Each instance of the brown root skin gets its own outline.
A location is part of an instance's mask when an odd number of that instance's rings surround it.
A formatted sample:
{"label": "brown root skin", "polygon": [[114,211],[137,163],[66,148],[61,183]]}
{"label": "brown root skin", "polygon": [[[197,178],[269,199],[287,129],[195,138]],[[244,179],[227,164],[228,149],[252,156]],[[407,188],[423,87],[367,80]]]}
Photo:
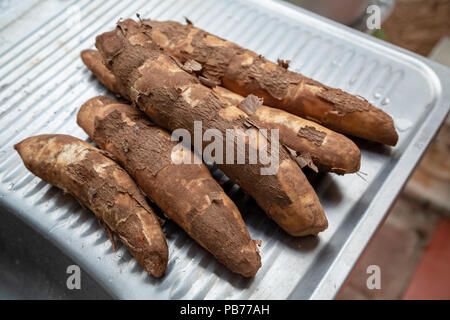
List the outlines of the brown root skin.
{"label": "brown root skin", "polygon": [[[262,105],[258,105],[251,112],[247,111],[251,119],[260,124],[262,128],[279,129],[280,133],[280,142],[284,145],[297,152],[298,155],[309,155],[320,171],[342,174],[353,173],[359,170],[361,157],[359,148],[349,139],[343,135],[330,130],[314,122],[306,120],[279,109],[269,107]],[[239,105],[245,98],[222,87],[214,87],[214,91],[218,97],[231,105]]]}
{"label": "brown root skin", "polygon": [[[249,117],[236,106],[227,107],[214,93],[211,89],[201,84],[198,78],[181,69],[174,59],[165,53],[151,38],[150,26],[130,20],[120,21],[117,29],[97,36],[96,46],[107,66],[115,76],[121,92],[126,92],[130,99],[157,124],[171,131],[180,128],[186,129],[194,136],[194,121],[202,121],[203,129],[218,129],[225,138],[227,129],[234,129],[237,135],[248,130]],[[284,149],[280,147],[279,158],[279,172],[273,175],[261,175],[260,169],[266,167],[260,163],[240,165],[236,164],[217,165],[232,180],[253,197],[263,210],[288,233],[292,235],[316,234],[327,228],[327,222],[318,197],[299,167]],[[251,148],[259,150],[260,144],[253,144],[248,136],[244,138],[247,150]],[[265,141],[270,149],[270,144],[256,127],[252,127],[250,131],[258,134],[258,141]],[[235,152],[239,146],[234,142]],[[205,142],[204,147],[209,144]]]}
{"label": "brown root skin", "polygon": [[[321,172],[333,172],[339,174],[344,174],[358,172],[360,165],[360,152],[357,146],[349,139],[314,122],[306,120],[281,110],[261,105],[249,114],[248,110],[243,110],[249,115],[251,119],[259,123],[262,128],[275,129],[280,129],[280,142],[297,153],[296,157],[309,155],[314,163]],[[115,76],[103,65],[101,56],[99,52],[95,50],[85,50],[81,54],[86,65],[103,84],[108,87],[111,91],[118,90],[116,83]],[[223,87],[217,86],[212,89],[216,96],[229,106],[235,106],[240,105],[245,98]],[[314,127],[318,131],[327,135],[319,146],[304,133],[304,128]]]}
{"label": "brown root skin", "polygon": [[146,202],[145,198],[129,175],[116,163],[102,154],[98,149],[83,141],[67,135],[41,135],[28,138],[14,146],[20,155],[26,167],[38,177],[72,195],[85,207],[92,211],[100,221],[122,241],[141,265],[153,276],[160,277],[164,274],[168,259],[168,250],[165,237],[161,229],[157,218]]}
{"label": "brown root skin", "polygon": [[119,93],[119,89],[116,83],[115,76],[105,67],[103,63],[98,63],[98,61],[101,61],[101,57],[100,53],[96,50],[83,50],[80,55],[83,62],[87,67],[98,79],[107,89],[115,93]]}
{"label": "brown root skin", "polygon": [[255,243],[251,238],[239,211],[212,176],[204,164],[173,164],[172,157],[183,157],[183,152],[189,152],[188,158],[193,159],[193,152],[187,150],[171,153],[177,144],[166,131],[152,124],[145,115],[131,106],[103,96],[90,99],[82,106],[77,117],[77,122],[100,147],[113,155],[135,180],[144,192],[160,207],[167,217],[173,220],[201,245],[232,271],[247,277],[253,277],[261,266],[261,260]]}
{"label": "brown root skin", "polygon": [[254,94],[264,99],[266,105],[282,109],[296,115],[310,119],[338,132],[393,146],[397,143],[398,137],[392,118],[387,114],[364,100],[338,89],[331,88],[297,73],[287,70],[286,64],[278,65],[251,51],[199,29],[190,24],[186,25],[171,21],[161,22],[149,20],[145,20],[146,25],[151,26],[151,38],[168,52],[177,58],[183,63],[188,60],[195,60],[202,65],[201,75],[213,81],[219,81],[227,88],[243,96]]}

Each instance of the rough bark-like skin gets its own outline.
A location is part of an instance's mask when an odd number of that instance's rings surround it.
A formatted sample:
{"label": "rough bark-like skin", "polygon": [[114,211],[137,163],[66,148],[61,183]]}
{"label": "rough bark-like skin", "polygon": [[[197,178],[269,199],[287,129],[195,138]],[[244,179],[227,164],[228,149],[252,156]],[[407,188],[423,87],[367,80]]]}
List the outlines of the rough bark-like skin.
{"label": "rough bark-like skin", "polygon": [[106,227],[109,232],[113,231],[127,247],[139,263],[153,276],[160,277],[164,274],[168,259],[168,250],[165,237],[161,229],[157,218],[146,202],[145,198],[129,175],[117,164],[109,158],[103,155],[100,150],[83,141],[67,135],[41,135],[28,138],[14,146],[19,153],[26,167],[38,177],[72,195],[85,207],[91,210]]}
{"label": "rough bark-like skin", "polygon": [[101,54],[96,50],[85,50],[80,53],[83,62],[88,68],[99,80],[107,89],[113,92],[120,94],[118,86],[117,86],[115,77],[102,63],[98,63],[99,60],[101,60]]}
{"label": "rough bark-like skin", "polygon": [[[151,28],[144,23],[137,23],[132,20],[119,21],[117,29],[98,36],[96,40],[96,46],[101,54],[106,65],[116,77],[120,92],[125,92],[135,104],[160,126],[172,131],[178,128],[185,128],[194,136],[194,121],[202,121],[203,130],[210,129],[217,129],[225,136],[225,129],[234,129],[237,135],[249,129],[249,117],[236,106],[227,107],[214,93],[211,89],[201,84],[198,78],[182,70],[174,59],[163,51],[150,37]],[[328,223],[316,194],[299,167],[290,157],[285,150],[280,149],[279,158],[279,168],[276,175],[260,175],[261,164],[235,164],[217,165],[231,179],[238,184],[255,199],[264,211],[288,233],[297,236],[315,234],[327,228]],[[259,150],[260,146],[246,139],[246,148],[255,148]],[[251,129],[259,135],[259,141],[265,139],[254,125]]]}
{"label": "rough bark-like skin", "polygon": [[398,138],[392,119],[389,115],[372,105],[367,101],[338,89],[331,88],[297,73],[287,70],[285,65],[276,64],[253,52],[194,27],[192,24],[183,25],[179,23],[170,21],[164,22],[145,20],[144,23],[152,27],[149,32],[154,40],[168,52],[179,59],[182,63],[190,59],[197,61],[202,65],[202,75],[215,82],[221,83],[227,88],[243,96],[254,94],[264,99],[266,105],[276,107],[297,115],[310,119],[336,131],[389,145],[396,145]]}
{"label": "rough bark-like skin", "polygon": [[[217,85],[213,90],[222,100],[232,105],[237,105],[241,104],[241,108],[248,114],[251,120],[256,122],[264,128],[275,128],[280,130],[280,142],[297,153],[295,156],[304,158],[310,156],[314,164],[318,167],[319,171],[329,172],[330,171],[339,174],[355,173],[359,170],[361,157],[359,148],[349,139],[343,135],[330,130],[314,122],[306,120],[284,111],[262,105],[262,101],[255,101],[249,96],[245,99],[241,96]],[[250,101],[243,108],[242,103],[246,101]],[[249,103],[252,107],[248,107]]]}
{"label": "rough bark-like skin", "polygon": [[[84,103],[78,114],[77,121],[96,144],[113,155],[134,179],[141,188],[162,210],[167,217],[173,220],[201,245],[232,271],[247,277],[254,276],[261,266],[260,257],[254,241],[252,240],[237,208],[214,179],[204,164],[174,164],[171,160],[177,157],[183,158],[183,150],[172,152],[177,143],[171,140],[169,133],[151,123],[145,115],[131,106],[100,95]],[[186,150],[191,160],[194,156],[190,150]]]}
{"label": "rough bark-like skin", "polygon": [[[351,140],[344,136],[328,129],[314,122],[309,121],[281,110],[265,106],[255,96],[250,95],[247,99],[221,86],[217,86],[212,89],[218,98],[228,105],[238,105],[243,111],[247,113],[252,121],[257,123],[263,128],[280,130],[280,142],[289,148],[294,151],[293,156],[298,160],[310,157],[316,167],[320,171],[341,174],[353,173],[358,171],[360,167],[360,150]],[[99,80],[102,83],[112,92],[119,93],[115,78],[111,71],[103,65],[101,56],[99,52],[95,50],[86,50],[81,53],[83,61]],[[242,102],[249,101],[252,103],[247,103],[243,107]],[[256,98],[256,102],[251,98]],[[249,106],[253,108],[250,111]]]}

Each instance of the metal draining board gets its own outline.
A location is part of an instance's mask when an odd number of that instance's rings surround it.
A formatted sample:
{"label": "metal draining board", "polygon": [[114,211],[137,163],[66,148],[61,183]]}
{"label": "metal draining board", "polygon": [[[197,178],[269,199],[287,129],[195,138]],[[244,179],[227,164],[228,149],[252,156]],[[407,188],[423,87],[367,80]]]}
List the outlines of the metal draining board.
{"label": "metal draining board", "polygon": [[[75,7],[63,10],[26,37],[0,54],[0,202],[3,214],[14,214],[40,232],[81,266],[115,298],[190,299],[235,299],[333,298],[381,222],[450,108],[450,69],[295,7],[271,1],[250,1],[187,0],[90,1],[82,0],[66,6],[76,5],[75,13],[79,12],[80,27],[71,27]],[[309,175],[328,217],[330,228],[317,237],[295,238],[285,234],[268,219],[248,196],[229,181],[224,187],[233,200],[237,203],[253,238],[262,240],[261,254],[263,266],[255,278],[248,280],[231,273],[185,235],[182,230],[170,222],[164,228],[168,238],[170,260],[166,276],[156,281],[146,273],[127,252],[123,246],[114,253],[104,231],[100,229],[92,214],[83,209],[71,198],[51,187],[27,171],[12,146],[23,138],[40,133],[66,133],[85,139],[88,138],[75,123],[76,113],[83,102],[96,95],[106,93],[80,61],[79,51],[93,46],[96,34],[111,29],[119,18],[133,17],[137,11],[143,16],[166,21],[168,19],[183,21],[185,15],[198,26],[263,54],[272,61],[280,58],[292,60],[291,68],[332,86],[366,97],[394,117],[400,136],[399,145],[393,149],[376,144],[356,141],[362,149],[362,171],[364,180],[356,174],[341,177],[332,174]]]}

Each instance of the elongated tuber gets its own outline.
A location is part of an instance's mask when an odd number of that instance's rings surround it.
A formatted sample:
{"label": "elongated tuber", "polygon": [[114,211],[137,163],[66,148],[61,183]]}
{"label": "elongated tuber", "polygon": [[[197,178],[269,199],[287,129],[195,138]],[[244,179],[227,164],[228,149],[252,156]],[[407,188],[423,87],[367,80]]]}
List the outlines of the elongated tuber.
{"label": "elongated tuber", "polygon": [[145,115],[131,106],[103,96],[90,99],[82,106],[77,117],[77,122],[98,146],[113,155],[134,179],[141,188],[162,210],[167,217],[173,220],[201,245],[232,271],[247,277],[254,276],[261,265],[260,257],[254,242],[250,237],[249,233],[236,206],[223,191],[203,163],[179,164],[174,163],[175,158],[183,159],[186,155],[191,159],[195,155],[188,149],[176,149],[177,142],[172,141],[169,133],[151,123]]}
{"label": "elongated tuber", "polygon": [[119,92],[119,88],[116,82],[115,76],[102,64],[97,62],[101,61],[101,54],[96,50],[83,50],[80,55],[83,62],[88,68],[99,80],[106,88],[112,92],[122,94]]}
{"label": "elongated tuber", "polygon": [[[261,266],[260,258],[255,246],[250,237],[238,210],[211,175],[203,163],[181,164],[177,165],[167,162],[176,143],[172,141],[168,133],[150,122],[142,113],[132,107],[104,97],[96,97],[85,103],[78,113],[77,122],[100,147],[114,154],[150,198],[162,209],[166,216],[172,219],[180,226],[195,240],[231,270],[245,276],[253,276]],[[99,52],[95,50],[86,50],[81,53],[82,61],[110,91],[118,93],[115,77],[103,64]],[[125,119],[132,119],[139,130],[131,130],[131,122],[122,121],[114,130],[106,130],[113,124],[100,125],[113,114],[120,115],[113,123]],[[152,175],[150,170],[153,162],[166,162],[165,170]],[[142,156],[134,158],[130,153],[130,144],[128,140],[132,140],[132,145],[139,149],[132,151]],[[127,153],[121,155],[124,151],[122,141],[126,141]],[[144,165],[145,169],[138,171],[134,168]],[[191,158],[195,155],[191,154],[187,158]],[[226,217],[226,223],[221,222]]]}
{"label": "elongated tuber", "polygon": [[[359,171],[361,154],[358,147],[349,139],[314,122],[306,120],[279,109],[263,106],[260,100],[251,94],[245,102],[243,97],[221,86],[217,86],[212,89],[217,97],[228,105],[238,106],[248,114],[251,120],[258,123],[264,128],[280,130],[280,142],[291,150],[293,156],[303,166],[307,165],[324,172],[332,171],[340,175]],[[103,65],[101,56],[97,50],[86,50],[81,53],[82,60],[85,64],[104,85],[112,92],[119,93],[114,74]],[[252,109],[248,108],[251,104]]]}
{"label": "elongated tuber", "polygon": [[20,155],[26,167],[38,177],[72,195],[85,207],[92,211],[110,233],[115,233],[141,265],[153,276],[160,277],[164,274],[168,259],[168,250],[165,237],[162,231],[157,218],[146,202],[145,198],[129,175],[114,161],[102,154],[100,150],[81,140],[67,135],[40,135],[25,139],[14,146]]}
{"label": "elongated tuber", "polygon": [[202,66],[199,73],[211,83],[223,84],[227,88],[244,96],[254,94],[264,99],[266,105],[276,107],[319,123],[333,130],[350,135],[393,146],[397,143],[398,137],[391,117],[380,109],[372,105],[366,100],[337,89],[331,88],[297,73],[287,70],[287,63],[276,64],[249,50],[245,49],[234,43],[222,39],[195,27],[190,22],[186,25],[171,21],[162,22],[147,20],[141,22],[148,26],[148,33],[152,39],[168,52],[179,59],[182,64],[193,59]]}
{"label": "elongated tuber", "polygon": [[348,138],[316,123],[294,115],[279,109],[269,107],[262,105],[262,99],[252,95],[245,98],[222,87],[217,86],[212,89],[221,100],[227,102],[231,105],[239,105],[241,109],[247,113],[251,120],[265,128],[276,129],[280,130],[280,142],[287,147],[288,147],[292,154],[302,167],[308,166],[323,172],[333,172],[339,174],[355,173],[359,170],[361,157],[359,148]]}
{"label": "elongated tuber", "polygon": [[[196,135],[194,128],[196,120],[201,122],[203,130],[214,129],[226,137],[226,129],[231,129],[237,137],[243,138],[244,147],[234,140],[233,158],[240,149],[260,151],[263,145],[272,150],[273,144],[258,130],[257,126],[251,123],[247,114],[235,106],[226,106],[214,93],[211,89],[201,84],[199,79],[181,68],[173,58],[162,51],[149,35],[151,28],[144,23],[138,23],[132,20],[119,21],[115,30],[97,36],[96,45],[107,67],[115,76],[120,92],[124,92],[127,97],[159,125],[171,131],[181,128],[188,130],[192,136]],[[289,234],[297,236],[315,234],[327,228],[328,223],[316,194],[299,167],[284,149],[280,148],[277,158],[278,164],[276,172],[270,175],[261,175],[261,169],[266,166],[260,161],[253,165],[246,161],[244,165],[237,163],[236,158],[233,164],[216,163],[221,170],[255,199],[262,209]],[[258,138],[256,143],[248,136],[253,132]],[[224,154],[229,154],[225,147]],[[190,68],[195,68],[194,62]]]}

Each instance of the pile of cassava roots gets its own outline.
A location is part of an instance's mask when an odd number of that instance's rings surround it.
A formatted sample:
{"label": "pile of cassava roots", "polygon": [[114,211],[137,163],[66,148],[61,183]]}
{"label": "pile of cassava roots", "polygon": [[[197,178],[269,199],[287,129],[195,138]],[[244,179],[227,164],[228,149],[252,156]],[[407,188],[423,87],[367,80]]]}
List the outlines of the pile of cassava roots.
{"label": "pile of cassava roots", "polygon": [[[190,21],[185,24],[143,20],[138,16],[138,21],[130,19],[118,22],[115,29],[97,36],[95,44],[97,50],[85,50],[80,54],[84,64],[120,101],[99,95],[87,101],[78,111],[77,122],[98,147],[68,135],[49,134],[30,137],[15,145],[26,167],[37,176],[75,197],[82,205],[93,212],[110,237],[114,249],[115,238],[119,238],[147,272],[156,277],[163,277],[169,258],[168,247],[161,226],[163,220],[154,213],[146,200],[146,196],[193,239],[230,270],[245,277],[253,277],[262,266],[258,247],[259,241],[252,239],[237,207],[224,191],[194,150],[189,148],[176,149],[177,141],[171,140],[171,132],[181,128],[194,135],[194,122],[201,121],[203,130],[214,129],[223,134],[230,129],[242,136],[246,149],[256,151],[273,143],[260,129],[279,129],[279,165],[276,174],[262,175],[260,169],[267,165],[258,161],[244,164],[214,163],[217,167],[254,199],[261,209],[287,233],[292,236],[316,235],[328,228],[328,222],[317,195],[302,171],[306,166],[317,172],[332,172],[340,175],[358,172],[360,167],[360,150],[346,135],[394,146],[398,137],[391,117],[364,99],[330,87],[288,70],[289,62],[280,60],[275,64],[256,53],[194,27]],[[256,133],[257,142],[244,135]],[[180,162],[175,159],[194,159],[198,161]]]}

